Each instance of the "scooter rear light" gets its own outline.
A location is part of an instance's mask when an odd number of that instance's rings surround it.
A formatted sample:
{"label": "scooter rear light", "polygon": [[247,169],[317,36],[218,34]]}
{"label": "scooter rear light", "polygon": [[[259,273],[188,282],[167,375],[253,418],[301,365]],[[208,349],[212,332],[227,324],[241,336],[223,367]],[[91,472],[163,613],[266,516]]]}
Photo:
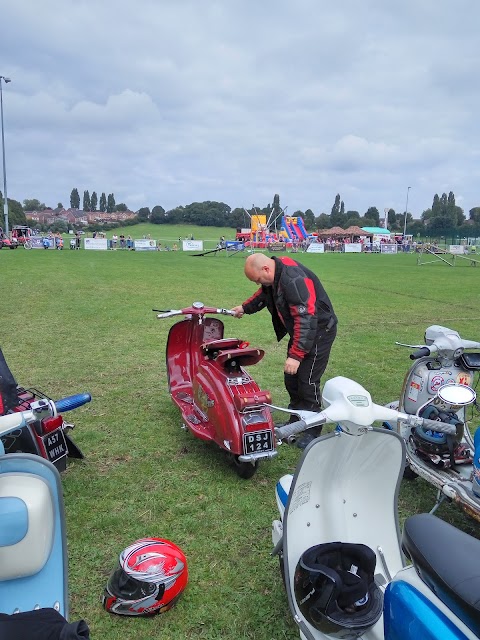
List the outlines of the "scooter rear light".
{"label": "scooter rear light", "polygon": [[268,423],[266,419],[264,419],[264,421],[260,423],[249,425],[245,425],[244,430],[247,433],[258,432],[260,428],[260,430],[270,429],[270,425]]}
{"label": "scooter rear light", "polygon": [[269,419],[267,414],[267,410],[257,410],[249,413],[245,413],[242,419],[243,429],[244,427],[244,432],[249,433],[256,432],[260,430],[270,429]]}
{"label": "scooter rear light", "polygon": [[52,432],[61,427],[63,423],[63,419],[61,415],[57,415],[59,416],[45,418],[41,421],[43,434],[47,434]]}

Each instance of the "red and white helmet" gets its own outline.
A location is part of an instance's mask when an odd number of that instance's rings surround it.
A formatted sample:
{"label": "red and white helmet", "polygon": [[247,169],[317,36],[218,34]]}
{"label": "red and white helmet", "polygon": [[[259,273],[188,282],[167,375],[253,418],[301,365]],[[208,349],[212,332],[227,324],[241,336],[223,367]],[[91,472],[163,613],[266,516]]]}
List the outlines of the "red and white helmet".
{"label": "red and white helmet", "polygon": [[103,606],[107,611],[121,615],[140,616],[146,616],[166,612],[176,603],[186,586],[188,579],[188,572],[186,558],[180,548],[168,540],[157,538],[143,538],[135,542],[120,553],[118,565],[109,578],[103,597]]}

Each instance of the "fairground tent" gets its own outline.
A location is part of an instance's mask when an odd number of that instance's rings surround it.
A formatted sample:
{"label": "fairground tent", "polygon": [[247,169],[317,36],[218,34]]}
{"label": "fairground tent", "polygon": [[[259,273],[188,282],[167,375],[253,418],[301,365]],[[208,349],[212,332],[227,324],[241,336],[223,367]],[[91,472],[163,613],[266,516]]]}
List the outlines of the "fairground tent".
{"label": "fairground tent", "polygon": [[363,228],[363,229],[356,225],[354,225],[349,227],[344,231],[345,236],[346,235],[355,236],[369,236],[373,235],[373,232],[365,230],[369,228]]}
{"label": "fairground tent", "polygon": [[319,231],[319,235],[324,236],[338,236],[345,235],[345,230],[338,226],[336,226],[330,229],[321,230]]}
{"label": "fairground tent", "polygon": [[390,231],[389,230],[382,227],[363,227],[362,230],[368,234],[379,235],[390,235]]}

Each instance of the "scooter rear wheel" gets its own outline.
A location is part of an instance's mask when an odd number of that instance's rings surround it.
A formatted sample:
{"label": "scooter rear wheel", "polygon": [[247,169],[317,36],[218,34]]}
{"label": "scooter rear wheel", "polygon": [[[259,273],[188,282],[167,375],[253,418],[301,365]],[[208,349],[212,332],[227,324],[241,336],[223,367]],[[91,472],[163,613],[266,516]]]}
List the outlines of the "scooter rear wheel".
{"label": "scooter rear wheel", "polygon": [[237,455],[232,454],[231,458],[233,467],[238,476],[244,479],[250,479],[256,472],[259,464],[258,460],[253,463],[249,462],[240,461]]}

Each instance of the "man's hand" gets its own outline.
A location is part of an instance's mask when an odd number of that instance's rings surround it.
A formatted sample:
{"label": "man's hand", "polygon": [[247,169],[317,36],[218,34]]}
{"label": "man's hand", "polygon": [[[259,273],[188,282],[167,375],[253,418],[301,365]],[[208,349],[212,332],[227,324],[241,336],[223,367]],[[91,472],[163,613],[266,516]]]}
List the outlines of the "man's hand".
{"label": "man's hand", "polygon": [[284,372],[288,374],[294,375],[296,374],[299,367],[300,363],[299,361],[292,358],[288,357],[285,362],[284,368]]}
{"label": "man's hand", "polygon": [[235,317],[240,318],[244,315],[244,310],[242,305],[241,305],[234,307],[230,310],[234,312]]}

